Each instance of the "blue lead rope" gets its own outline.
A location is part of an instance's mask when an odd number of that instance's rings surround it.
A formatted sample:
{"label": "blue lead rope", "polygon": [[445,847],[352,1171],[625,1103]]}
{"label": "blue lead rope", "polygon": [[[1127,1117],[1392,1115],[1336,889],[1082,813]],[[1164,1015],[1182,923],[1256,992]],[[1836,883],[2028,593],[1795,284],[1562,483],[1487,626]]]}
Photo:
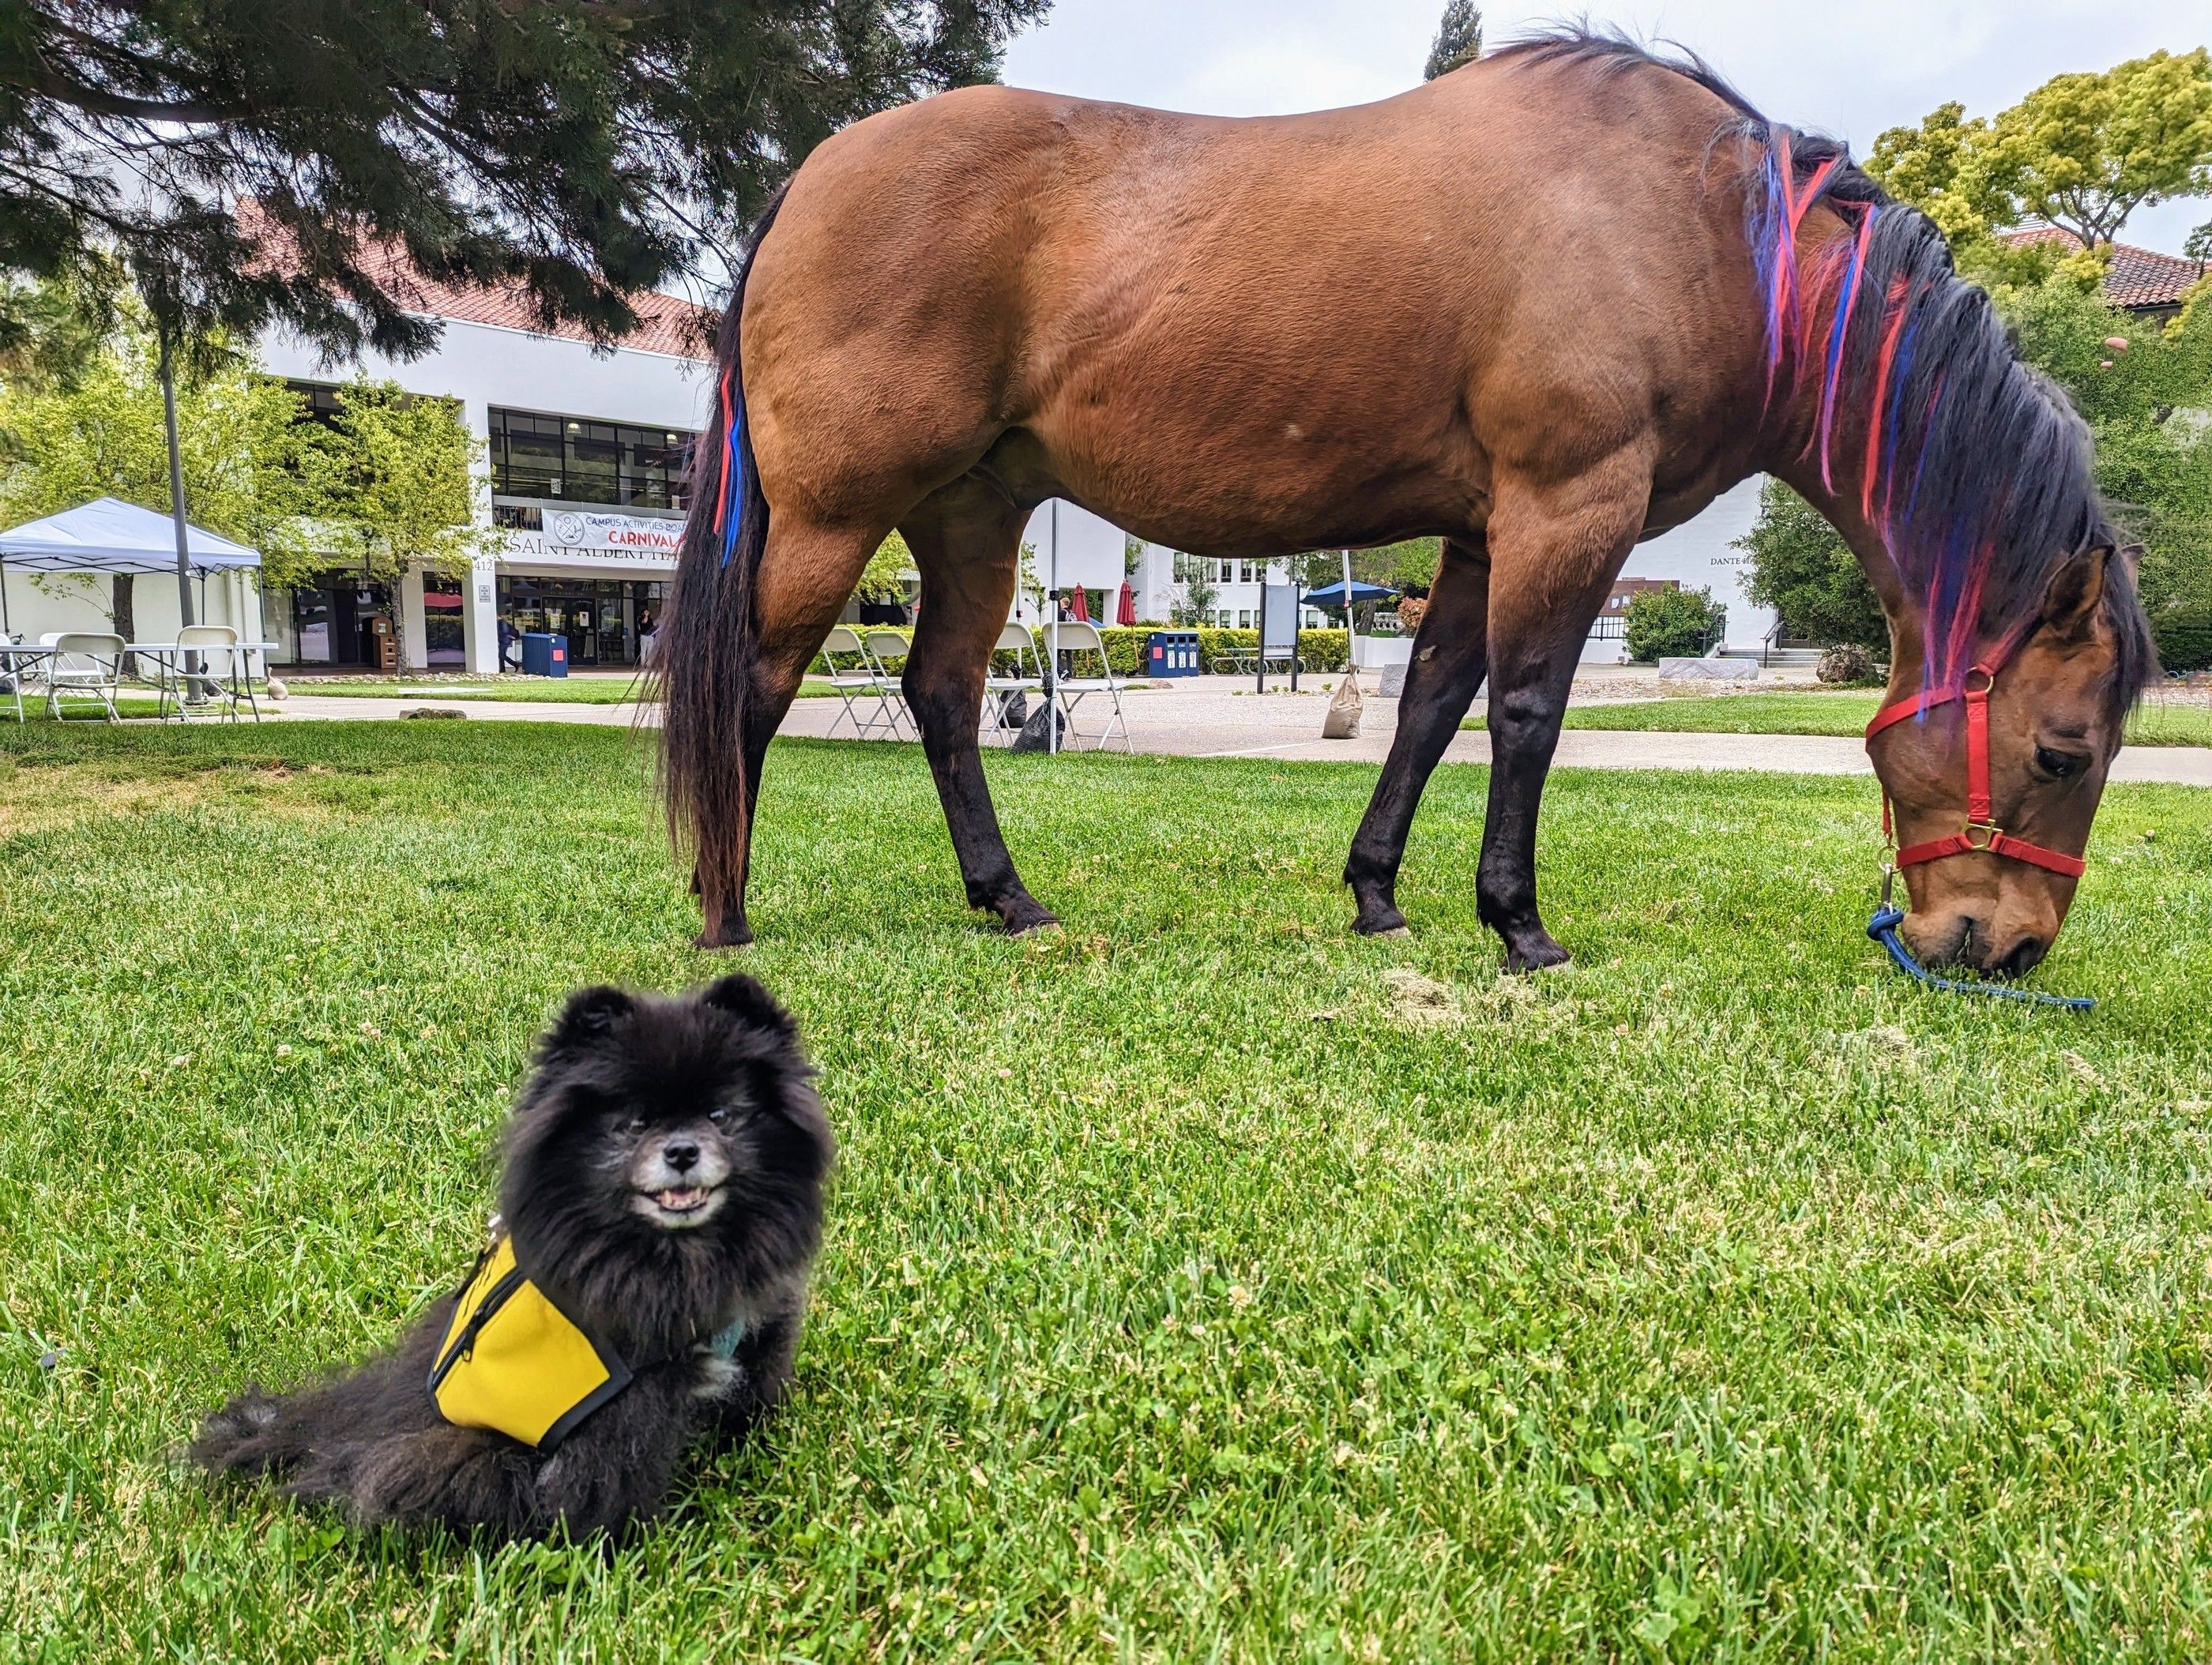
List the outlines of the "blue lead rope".
{"label": "blue lead rope", "polygon": [[2067,997],[1995,984],[1963,982],[1935,975],[1919,964],[1902,943],[1897,931],[1906,915],[1885,900],[1866,927],[1869,937],[1883,945],[1900,969],[1929,987],[1949,992],[1980,995],[2081,1011],[2093,1010],[2096,1003],[2093,998]]}

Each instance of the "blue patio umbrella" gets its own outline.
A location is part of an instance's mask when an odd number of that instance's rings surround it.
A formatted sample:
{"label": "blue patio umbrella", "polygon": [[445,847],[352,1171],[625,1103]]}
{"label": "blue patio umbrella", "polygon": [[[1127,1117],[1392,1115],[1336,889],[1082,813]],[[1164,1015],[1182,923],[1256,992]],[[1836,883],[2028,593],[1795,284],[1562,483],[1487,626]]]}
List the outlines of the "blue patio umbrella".
{"label": "blue patio umbrella", "polygon": [[[1346,580],[1340,580],[1326,586],[1305,592],[1302,599],[1306,605],[1332,611],[1341,610],[1345,605]],[[1350,585],[1352,604],[1355,605],[1395,599],[1399,593],[1392,588],[1352,579]]]}

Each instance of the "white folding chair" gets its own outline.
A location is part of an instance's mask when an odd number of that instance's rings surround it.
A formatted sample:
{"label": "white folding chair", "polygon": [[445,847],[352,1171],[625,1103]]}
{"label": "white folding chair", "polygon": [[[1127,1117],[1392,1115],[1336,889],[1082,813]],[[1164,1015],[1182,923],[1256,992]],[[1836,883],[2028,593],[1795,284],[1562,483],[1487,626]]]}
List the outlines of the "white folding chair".
{"label": "white folding chair", "polygon": [[[159,719],[166,720],[173,714],[182,722],[196,715],[220,715],[228,720],[237,721],[240,702],[250,706],[258,722],[260,715],[235,629],[228,625],[198,625],[182,628],[177,634],[177,653],[162,655],[157,662],[160,690]],[[202,658],[202,669],[188,676],[185,666],[195,652]],[[195,707],[193,684],[198,684],[200,696]]]}
{"label": "white folding chair", "polygon": [[66,720],[61,702],[63,696],[98,700],[106,721],[119,720],[113,699],[119,687],[127,645],[120,635],[106,633],[58,633],[51,644],[55,653],[45,669],[47,714],[53,720]]}
{"label": "white folding chair", "polygon": [[1024,706],[1030,694],[1042,694],[1043,684],[1042,657],[1029,627],[1009,621],[993,648],[993,661],[1003,655],[1012,655],[1013,663],[1010,672],[1001,672],[994,668],[987,672],[979,738],[988,739],[1003,737],[1008,745],[1019,733],[1024,724],[1010,714]]}
{"label": "white folding chair", "polygon": [[[862,698],[875,698],[878,694],[878,678],[871,666],[869,655],[858,634],[848,627],[841,624],[831,628],[817,655],[824,670],[809,672],[829,685],[843,706],[823,738],[835,738],[840,723],[849,721],[855,738],[866,738],[868,729],[854,701]],[[854,661],[854,668],[847,669],[839,665],[840,658]]]}
{"label": "white folding chair", "polygon": [[[1096,657],[1097,675],[1066,675],[1056,678],[1056,692],[1066,718],[1065,735],[1070,749],[1103,750],[1118,735],[1126,751],[1134,751],[1120,698],[1121,680],[1113,670],[1098,627],[1090,623],[1063,621],[1057,627],[1059,653],[1065,662]],[[1102,729],[1092,734],[1082,733],[1078,722],[1078,706],[1091,695],[1103,695],[1110,712]]]}
{"label": "white folding chair", "polygon": [[912,651],[908,638],[894,630],[879,629],[868,631],[863,639],[867,661],[875,678],[879,712],[883,714],[882,726],[888,738],[919,739],[919,734],[905,701],[901,681],[889,671],[888,661],[896,659],[902,660]]}

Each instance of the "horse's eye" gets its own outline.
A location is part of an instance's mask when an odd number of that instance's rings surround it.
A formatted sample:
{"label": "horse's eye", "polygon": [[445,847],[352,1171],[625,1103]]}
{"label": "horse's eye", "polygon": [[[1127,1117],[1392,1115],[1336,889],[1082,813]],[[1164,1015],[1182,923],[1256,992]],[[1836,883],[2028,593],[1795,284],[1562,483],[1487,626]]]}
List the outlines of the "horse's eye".
{"label": "horse's eye", "polygon": [[2052,778],[2061,780],[2069,778],[2081,771],[2085,761],[2075,756],[2053,750],[2049,748],[2039,745],[2034,755],[2038,769]]}

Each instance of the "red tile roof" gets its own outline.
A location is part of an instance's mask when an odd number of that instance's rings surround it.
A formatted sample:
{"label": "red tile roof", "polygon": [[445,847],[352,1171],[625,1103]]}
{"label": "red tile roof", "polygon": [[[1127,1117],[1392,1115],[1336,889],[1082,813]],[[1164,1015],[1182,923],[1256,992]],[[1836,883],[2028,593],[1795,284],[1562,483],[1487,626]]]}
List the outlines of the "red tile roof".
{"label": "red tile roof", "polygon": [[[580,325],[565,321],[548,328],[536,313],[526,288],[520,283],[462,288],[425,277],[397,249],[374,251],[362,264],[386,295],[405,311],[453,321],[493,325],[582,342],[591,338]],[[686,300],[652,291],[632,293],[627,299],[641,321],[635,330],[615,343],[620,348],[693,358],[703,356],[715,323],[715,314]]]}
{"label": "red tile roof", "polygon": [[[538,316],[526,287],[520,283],[465,287],[445,283],[418,272],[397,246],[381,244],[364,251],[362,268],[403,311],[452,321],[485,325],[588,343],[592,337],[580,325],[565,321],[548,328]],[[706,356],[720,315],[688,300],[646,290],[627,297],[640,322],[635,329],[616,343],[618,347],[696,359]],[[240,206],[240,219],[248,228],[262,230],[271,244],[276,240],[252,202]]]}
{"label": "red tile roof", "polygon": [[[2206,276],[2207,267],[2194,260],[2115,242],[2103,287],[2105,299],[2112,306],[2125,309],[2146,309],[2179,306],[2185,292]],[[2002,234],[2002,241],[2018,247],[2054,244],[2069,251],[2080,248],[2081,241],[2072,232],[2056,227],[2044,226]]]}

